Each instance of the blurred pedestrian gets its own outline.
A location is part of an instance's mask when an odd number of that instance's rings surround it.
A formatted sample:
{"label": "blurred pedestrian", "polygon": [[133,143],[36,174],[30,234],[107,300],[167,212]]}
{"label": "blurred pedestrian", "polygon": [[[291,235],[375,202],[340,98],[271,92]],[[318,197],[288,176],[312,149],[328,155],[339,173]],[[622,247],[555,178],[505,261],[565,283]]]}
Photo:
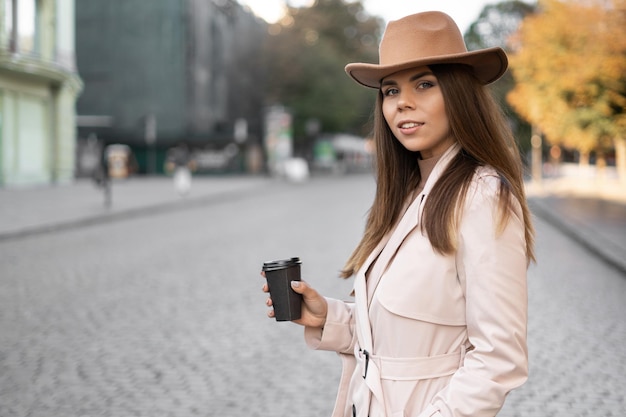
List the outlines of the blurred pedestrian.
{"label": "blurred pedestrian", "polygon": [[190,191],[192,182],[192,178],[190,166],[191,164],[191,158],[188,146],[184,143],[180,143],[178,146],[172,149],[173,176],[174,186],[180,196],[186,196]]}
{"label": "blurred pedestrian", "polygon": [[109,161],[107,156],[105,144],[98,141],[97,144],[97,164],[93,169],[92,174],[92,178],[97,187],[102,188],[104,195],[104,203],[105,207],[110,208],[112,204],[111,182]]}
{"label": "blurred pedestrian", "polygon": [[311,348],[340,352],[344,369],[333,417],[427,417],[494,416],[501,409],[507,393],[527,380],[527,266],[533,259],[533,230],[524,191],[521,160],[507,122],[486,87],[504,74],[508,61],[503,49],[497,47],[468,52],[459,29],[451,18],[442,12],[424,12],[389,22],[380,45],[379,64],[353,63],[346,66],[346,73],[360,84],[379,90],[375,113],[373,134],[375,147],[377,189],[362,238],[341,272],[344,278],[355,276],[353,303],[323,297],[305,281],[292,283],[293,290],[303,295],[302,318],[294,322],[305,326],[305,339]]}

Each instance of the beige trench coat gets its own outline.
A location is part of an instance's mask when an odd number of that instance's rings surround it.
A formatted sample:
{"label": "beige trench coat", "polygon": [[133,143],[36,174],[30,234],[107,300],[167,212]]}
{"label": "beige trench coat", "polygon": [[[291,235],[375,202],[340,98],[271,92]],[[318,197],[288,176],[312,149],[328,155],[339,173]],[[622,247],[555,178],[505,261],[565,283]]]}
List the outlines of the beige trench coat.
{"label": "beige trench coat", "polygon": [[502,232],[496,232],[497,198],[500,180],[492,168],[478,168],[467,196],[457,238],[457,253],[444,256],[434,252],[419,223],[428,194],[449,162],[460,149],[455,145],[444,154],[434,168],[422,191],[410,205],[396,227],[376,248],[355,276],[353,304],[328,298],[329,311],[324,329],[305,328],[305,339],[310,348],[337,351],[342,358],[343,370],[333,417],[398,417],[480,417],[495,416],[502,406],[508,392],[527,380],[527,266],[524,226],[519,205]]}

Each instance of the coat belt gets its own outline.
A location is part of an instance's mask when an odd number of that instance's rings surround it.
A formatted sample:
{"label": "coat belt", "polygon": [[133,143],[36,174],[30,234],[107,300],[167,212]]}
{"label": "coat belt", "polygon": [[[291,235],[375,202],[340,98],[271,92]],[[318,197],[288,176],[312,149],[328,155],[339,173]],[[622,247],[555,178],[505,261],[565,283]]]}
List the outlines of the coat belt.
{"label": "coat belt", "polygon": [[380,379],[395,380],[415,380],[435,378],[453,374],[462,365],[466,350],[464,345],[462,348],[452,353],[426,357],[402,358],[378,356],[361,349],[355,350],[357,354],[357,362],[361,367],[364,377],[366,377],[369,368],[373,363],[379,371]]}

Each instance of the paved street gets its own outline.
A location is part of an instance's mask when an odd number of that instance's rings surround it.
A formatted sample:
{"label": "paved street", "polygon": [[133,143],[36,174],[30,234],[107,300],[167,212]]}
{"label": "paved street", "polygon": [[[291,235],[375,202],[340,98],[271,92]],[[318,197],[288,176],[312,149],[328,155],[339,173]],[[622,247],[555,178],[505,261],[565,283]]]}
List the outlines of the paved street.
{"label": "paved street", "polygon": [[[335,277],[359,237],[373,193],[373,180],[365,174],[340,177],[319,177],[301,185],[276,180],[235,181],[209,198],[159,201],[162,208],[139,211],[143,206],[124,207],[123,198],[106,216],[85,217],[79,226],[70,227],[60,201],[49,200],[33,212],[12,205],[13,224],[0,224],[0,325],[0,417],[164,416],[281,416],[316,417],[330,415],[339,374],[339,361],[333,353],[307,351],[300,327],[267,319],[259,272],[262,261],[300,255],[305,278],[329,296],[347,298],[351,283]],[[529,272],[530,306],[529,340],[531,376],[526,386],[512,393],[500,416],[626,416],[626,322],[626,275],[544,220],[537,218],[538,263]],[[56,214],[62,227],[36,228],[43,207]],[[95,203],[82,195],[74,197],[84,208]],[[157,203],[156,191],[147,193],[145,199]],[[613,227],[624,227],[619,218]],[[196,182],[193,187],[213,186]]]}

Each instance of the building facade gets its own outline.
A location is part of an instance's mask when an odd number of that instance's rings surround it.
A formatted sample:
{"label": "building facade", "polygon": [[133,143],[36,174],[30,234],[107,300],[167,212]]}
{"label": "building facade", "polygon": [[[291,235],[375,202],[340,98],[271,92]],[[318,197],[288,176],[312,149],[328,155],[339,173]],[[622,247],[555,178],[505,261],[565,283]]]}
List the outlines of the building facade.
{"label": "building facade", "polygon": [[74,178],[76,134],[75,123],[75,102],[83,86],[76,70],[74,40],[74,0],[0,0],[0,186],[14,186],[69,182]]}
{"label": "building facade", "polygon": [[[125,144],[132,148],[141,173],[159,173],[163,171],[167,150],[183,143],[195,152],[220,152],[230,144],[230,155],[238,154],[249,145],[261,141],[263,97],[253,85],[259,80],[261,47],[266,31],[266,24],[233,0],[123,0],[85,1],[76,4],[77,57],[79,72],[86,86],[77,104],[79,119],[79,145],[88,138],[96,138],[105,144]],[[235,133],[244,124],[244,135]]]}

